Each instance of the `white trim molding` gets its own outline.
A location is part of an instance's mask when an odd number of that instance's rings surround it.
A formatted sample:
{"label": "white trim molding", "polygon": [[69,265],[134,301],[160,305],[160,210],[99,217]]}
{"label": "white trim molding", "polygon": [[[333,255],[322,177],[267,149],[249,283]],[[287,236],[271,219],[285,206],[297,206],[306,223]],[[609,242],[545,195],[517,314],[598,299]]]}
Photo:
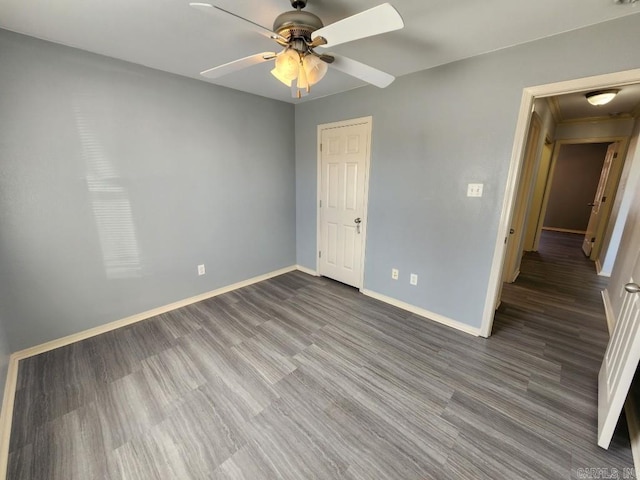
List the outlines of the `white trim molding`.
{"label": "white trim molding", "polygon": [[300,265],[296,265],[296,269],[301,272],[312,276],[320,276],[318,272],[306,267]]}
{"label": "white trim molding", "polygon": [[361,289],[360,292],[365,295],[375,299],[402,309],[423,317],[427,319],[447,326],[471,335],[476,336],[480,336],[480,329],[427,310],[422,308],[402,301],[367,289]]}
{"label": "white trim molding", "polygon": [[526,138],[534,102],[535,99],[604,88],[609,88],[636,83],[640,83],[640,69],[625,71],[530,87],[523,90],[520,108],[517,121],[511,158],[502,205],[491,267],[488,282],[480,335],[486,337],[491,335],[496,304],[500,290],[505,254],[505,239],[508,235],[516,196],[518,183],[521,172],[526,143]]}
{"label": "white trim molding", "polygon": [[559,232],[564,233],[579,234],[583,235],[587,232],[584,230],[568,229],[564,228],[554,227],[543,226],[541,230]]}
{"label": "white trim molding", "polygon": [[290,266],[285,268],[254,277],[234,284],[223,287],[182,300],[137,314],[80,332],[19,351],[13,354],[20,360],[36,355],[95,336],[144,320],[154,317],[158,315],[214,297],[287,273],[296,270],[296,266]]}
{"label": "white trim molding", "polygon": [[12,419],[17,383],[19,361],[24,359],[64,346],[102,334],[132,324],[220,295],[296,270],[303,271],[301,267],[294,265],[258,276],[185,299],[118,320],[96,327],[51,341],[13,353],[10,357],[0,417],[0,480],[6,480],[8,462],[9,448]]}
{"label": "white trim molding", "polygon": [[18,363],[19,361],[13,353],[9,360],[7,375],[4,390],[2,405],[2,409],[0,415],[0,479],[5,480],[7,473],[11,431],[13,411],[15,399],[15,394],[17,386]]}
{"label": "white trim molding", "polygon": [[596,270],[597,275],[608,278],[611,276],[611,272],[604,272],[603,270],[603,266],[599,257],[595,262]]}

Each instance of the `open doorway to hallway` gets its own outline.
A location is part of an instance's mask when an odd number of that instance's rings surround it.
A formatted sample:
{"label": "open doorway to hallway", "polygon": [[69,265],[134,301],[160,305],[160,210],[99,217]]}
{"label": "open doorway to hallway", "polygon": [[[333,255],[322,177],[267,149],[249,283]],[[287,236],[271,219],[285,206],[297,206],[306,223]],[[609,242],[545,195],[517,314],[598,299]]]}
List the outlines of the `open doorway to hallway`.
{"label": "open doorway to hallway", "polygon": [[629,143],[637,123],[636,118],[640,112],[640,83],[618,87],[619,95],[608,105],[596,107],[588,104],[584,92],[535,99],[530,127],[525,142],[526,146],[511,224],[502,279],[506,282],[514,282],[518,277],[523,252],[537,251],[542,230],[550,230],[581,234],[583,238],[582,250],[598,266],[598,273],[608,277],[612,266],[611,260],[604,269],[604,257],[615,258],[620,238],[613,235],[615,221],[625,222],[620,215],[621,197],[618,193],[624,189],[628,175],[623,175]]}
{"label": "open doorway to hallway", "polygon": [[[637,405],[628,395],[630,384],[640,360],[640,289],[637,282],[640,278],[640,151],[638,147],[640,135],[640,95],[627,112],[613,111],[602,119],[586,117],[583,121],[558,121],[557,107],[565,95],[585,100],[585,93],[600,88],[614,89],[619,95],[627,87],[640,93],[640,70],[625,72],[537,87],[524,90],[501,224],[505,247],[498,237],[491,278],[497,280],[494,298],[490,283],[485,314],[504,286],[504,302],[496,314],[496,332],[500,332],[500,317],[515,304],[530,310],[533,325],[542,323],[561,338],[566,335],[565,350],[580,353],[580,344],[589,334],[579,333],[591,314],[604,333],[605,353],[592,344],[580,364],[587,364],[590,353],[594,355],[597,381],[596,393],[597,446],[608,449],[625,400],[630,411],[637,413]],[[542,257],[540,250],[523,254],[526,228],[535,184],[546,183],[545,196],[547,204],[558,153],[554,154],[545,182],[540,182],[537,168],[542,142],[548,144],[548,136],[555,142],[554,152],[560,152],[559,142],[578,139],[585,143],[609,143],[594,200],[609,219],[598,222],[593,229],[594,208],[582,241],[582,249],[587,256],[580,256],[577,241],[581,235],[571,232],[541,231],[539,237],[549,255]],[[640,459],[640,422],[631,422],[630,427],[634,452]],[[594,250],[602,253],[598,270],[606,275],[598,277],[589,258]],[[491,332],[492,321],[486,314],[481,334],[488,336]],[[552,351],[556,336],[542,340],[540,347]],[[525,323],[523,334],[538,339],[535,329]],[[518,268],[517,275],[505,275],[502,264]],[[562,355],[549,360],[560,365],[560,370],[570,370],[571,366],[564,367]],[[602,232],[599,248],[589,234],[597,231]],[[543,207],[538,215],[538,224],[542,231],[546,211]],[[538,273],[524,270],[533,261],[538,260]],[[523,295],[510,296],[528,282],[529,290]],[[608,261],[612,262],[611,280],[607,281],[605,267]],[[576,312],[581,323],[571,326],[571,317]],[[613,170],[614,158],[619,162],[619,173]],[[606,131],[611,128],[624,130],[626,120],[627,131]],[[557,254],[572,244],[572,250]],[[502,279],[515,284],[501,284]],[[569,322],[569,331],[563,330]]]}

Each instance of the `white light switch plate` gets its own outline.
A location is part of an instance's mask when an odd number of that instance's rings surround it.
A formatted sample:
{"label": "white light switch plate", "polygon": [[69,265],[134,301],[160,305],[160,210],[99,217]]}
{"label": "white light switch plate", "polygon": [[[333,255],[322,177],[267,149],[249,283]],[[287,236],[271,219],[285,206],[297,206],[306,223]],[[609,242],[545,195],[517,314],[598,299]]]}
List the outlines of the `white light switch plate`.
{"label": "white light switch plate", "polygon": [[470,197],[482,197],[483,191],[483,184],[479,183],[472,183],[468,184],[467,196]]}

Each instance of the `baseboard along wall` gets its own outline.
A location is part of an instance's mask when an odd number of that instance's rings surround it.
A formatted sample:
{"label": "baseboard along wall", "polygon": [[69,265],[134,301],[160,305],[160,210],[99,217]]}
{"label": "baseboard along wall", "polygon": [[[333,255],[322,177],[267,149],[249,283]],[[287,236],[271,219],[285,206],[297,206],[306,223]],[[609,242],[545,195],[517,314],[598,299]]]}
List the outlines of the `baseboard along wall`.
{"label": "baseboard along wall", "polygon": [[[5,480],[7,471],[12,418],[17,383],[19,362],[24,359],[129,325],[226,293],[287,273],[296,270],[312,276],[320,276],[316,271],[299,265],[293,265],[243,281],[137,314],[96,327],[35,346],[15,352],[11,354],[0,415],[0,480]],[[362,294],[410,312],[425,318],[475,336],[480,336],[480,329],[382,294],[366,289],[360,289]]]}
{"label": "baseboard along wall", "polygon": [[361,293],[370,297],[405,310],[433,321],[475,336],[480,336],[480,328],[471,326],[444,316],[396,299],[367,289],[360,289]]}
{"label": "baseboard along wall", "polygon": [[12,353],[10,357],[0,417],[0,480],[6,480],[10,438],[13,412],[17,382],[19,362],[24,359],[83,340],[172,311],[198,302],[254,284],[298,269],[297,265],[293,265],[208,292],[156,308],[80,332]]}
{"label": "baseboard along wall", "polygon": [[583,235],[587,232],[583,230],[568,229],[556,227],[542,227],[542,230],[553,231],[567,233],[581,234]]}

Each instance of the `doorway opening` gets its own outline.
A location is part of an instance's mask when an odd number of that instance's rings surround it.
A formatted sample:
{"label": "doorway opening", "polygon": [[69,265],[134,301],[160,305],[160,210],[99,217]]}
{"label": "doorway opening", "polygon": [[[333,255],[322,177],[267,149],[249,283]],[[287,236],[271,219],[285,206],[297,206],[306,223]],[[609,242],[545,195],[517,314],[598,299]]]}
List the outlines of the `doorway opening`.
{"label": "doorway opening", "polygon": [[[608,448],[640,358],[640,307],[638,279],[640,272],[640,257],[637,240],[640,234],[640,206],[637,202],[640,192],[640,69],[557,84],[525,89],[519,120],[501,222],[505,240],[498,238],[491,277],[497,284],[490,284],[481,334],[487,336],[491,335],[493,312],[487,311],[498,305],[504,279],[509,283],[517,278],[527,229],[535,222],[542,231],[550,216],[559,222],[557,212],[547,210],[553,202],[553,184],[561,181],[566,191],[567,180],[562,180],[563,145],[578,144],[584,148],[591,144],[601,143],[597,148],[607,149],[601,166],[596,164],[594,170],[600,169],[594,200],[587,205],[591,209],[584,233],[581,226],[547,228],[543,235],[533,234],[533,247],[536,237],[543,239],[545,248],[554,247],[559,251],[568,246],[573,249],[551,263],[540,257],[539,272],[535,271],[535,255],[526,255],[533,271],[528,272],[529,292],[524,294],[525,301],[540,303],[537,317],[560,324],[570,316],[564,304],[553,303],[565,294],[581,313],[574,323],[574,328],[580,329],[589,317],[584,305],[600,306],[593,318],[604,323],[602,312],[603,303],[610,335],[603,359],[592,358],[592,362],[599,362],[598,393],[598,446]],[[637,93],[627,111],[610,111],[607,118],[558,123],[558,112],[553,111],[565,95],[584,101],[585,92],[607,87]],[[542,181],[535,174],[543,156],[542,137],[548,134],[556,141],[546,179]],[[614,264],[609,282],[604,274],[598,278],[591,260],[604,261],[613,257]],[[540,209],[531,212],[536,186],[545,183],[545,191]],[[640,451],[640,426],[630,424],[633,448]],[[569,197],[555,203],[565,208],[576,196],[575,192]],[[579,297],[589,290],[592,294],[581,301]],[[584,160],[586,154],[583,150],[576,160]],[[576,257],[579,245],[585,256]],[[578,273],[580,263],[588,269]],[[579,348],[575,341],[566,348]],[[625,232],[616,238],[618,228]],[[598,300],[598,292],[602,293],[602,304]],[[565,316],[556,313],[564,308]],[[556,255],[555,250],[544,254]],[[619,254],[622,260],[614,263]],[[599,274],[604,269],[600,263]],[[580,173],[586,170],[583,164]]]}
{"label": "doorway opening", "polygon": [[[518,266],[527,241],[529,246],[534,246],[545,221],[541,218],[546,194],[541,201],[535,187],[542,182],[547,190],[549,175],[553,169],[553,159],[562,144],[572,140],[610,142],[628,138],[640,113],[640,69],[574,80],[524,89],[520,112],[518,119],[511,162],[487,293],[480,336],[490,337],[494,313],[500,302],[503,281],[514,281],[518,275]],[[639,96],[635,104],[626,114],[621,112],[598,119],[586,114],[553,124],[557,114],[557,105],[565,97],[574,102],[580,101],[587,104],[584,94],[592,90],[629,87]],[[615,187],[608,201],[614,213],[605,228],[602,259],[605,264],[619,240],[628,212],[622,205],[629,195],[617,195]],[[545,146],[552,144],[553,156],[544,182],[540,177],[538,167],[543,168],[542,159]],[[536,213],[529,215],[531,205],[536,205],[536,195],[540,209],[537,213],[538,221],[532,235],[527,232]],[[625,135],[610,133],[625,122],[631,126]],[[623,172],[619,190],[623,190],[632,172]],[[622,161],[627,158],[626,151],[619,156]],[[603,130],[595,130],[591,127],[598,124]]]}

